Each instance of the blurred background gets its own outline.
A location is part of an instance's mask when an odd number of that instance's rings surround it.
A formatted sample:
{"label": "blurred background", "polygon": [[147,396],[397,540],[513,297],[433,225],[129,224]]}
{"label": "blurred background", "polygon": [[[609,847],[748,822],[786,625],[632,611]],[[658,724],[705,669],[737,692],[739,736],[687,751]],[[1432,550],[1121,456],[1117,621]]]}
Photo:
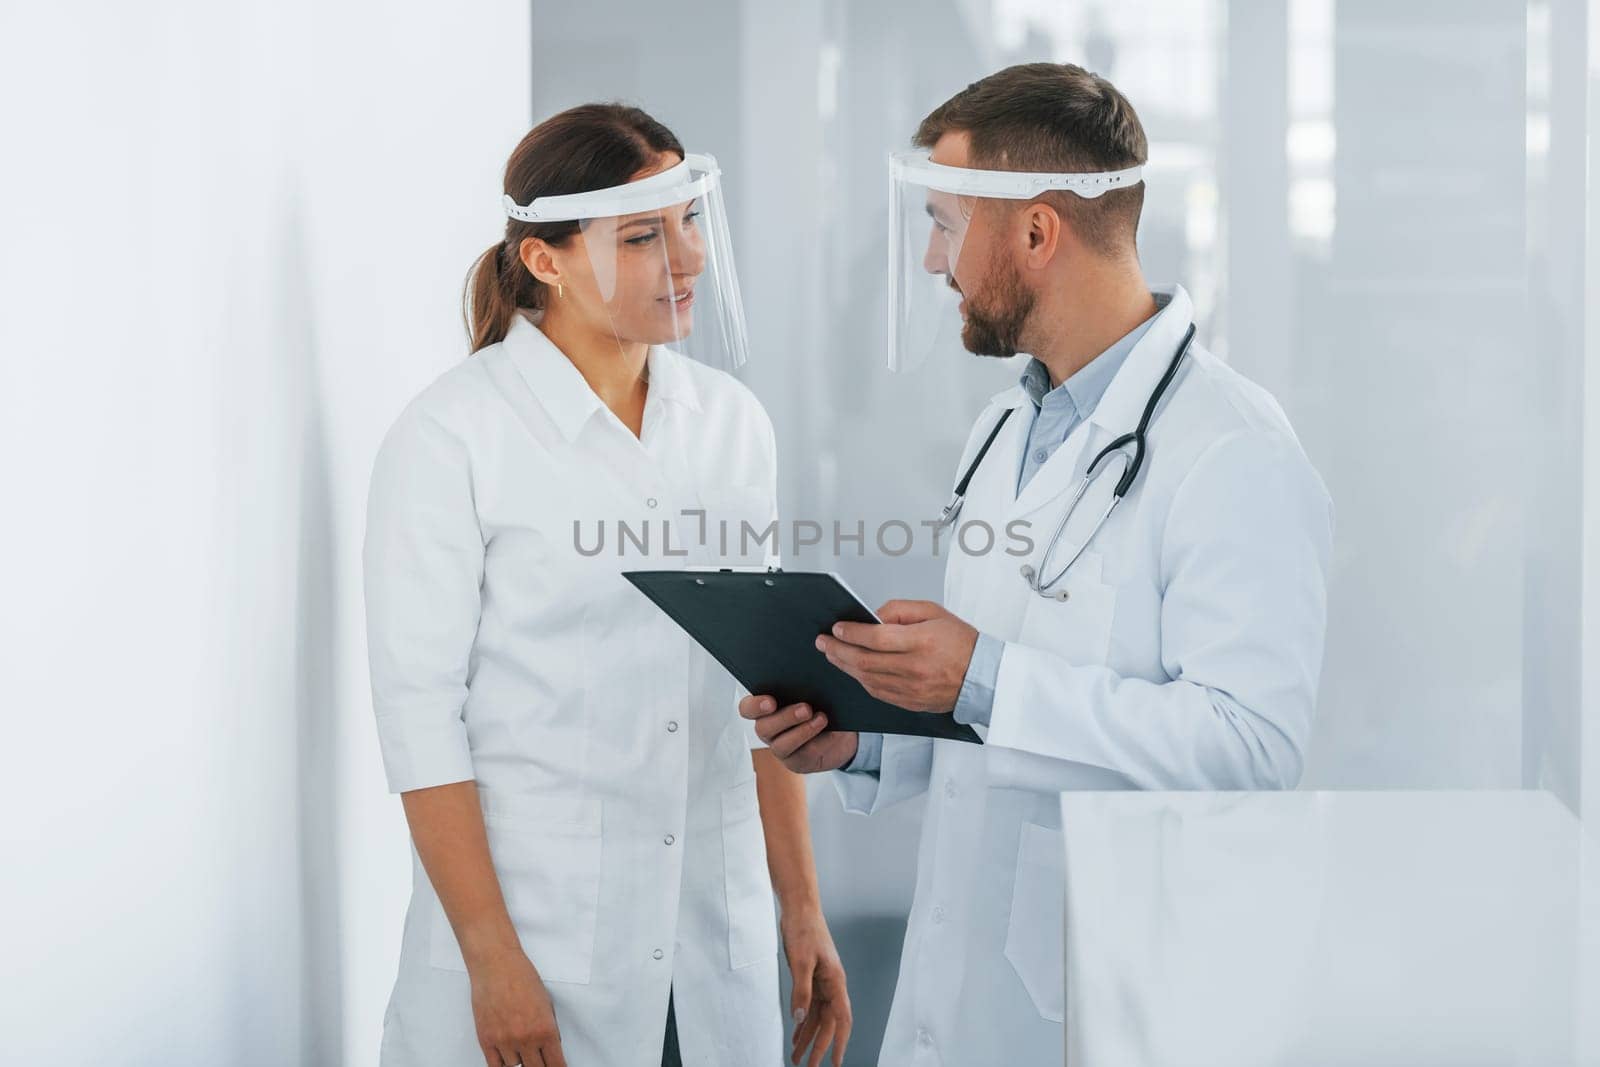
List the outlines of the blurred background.
{"label": "blurred background", "polygon": [[[975,359],[893,379],[884,368],[886,152],[904,146],[921,115],[980,75],[1019,60],[1076,61],[1113,79],[1138,107],[1152,143],[1141,245],[1147,276],[1191,290],[1207,345],[1278,395],[1335,498],[1338,520],[1327,657],[1306,789],[1547,790],[1595,836],[1600,814],[1600,236],[1592,210],[1600,116],[1600,3],[1584,0],[734,0],[702,2],[229,3],[4,2],[0,9],[0,96],[7,150],[0,195],[0,466],[9,518],[0,533],[1,809],[0,1060],[36,1063],[69,1051],[141,1064],[373,1064],[409,887],[405,823],[383,782],[367,687],[358,565],[367,479],[380,436],[410,396],[467,353],[458,300],[468,263],[501,235],[500,175],[510,149],[537,119],[592,98],[637,102],[723,165],[754,354],[744,374],[778,427],[784,511],[821,521],[936,515],[973,417],[1017,368]],[[919,812],[914,802],[871,820],[845,816],[827,782],[811,782],[814,831],[826,903],[849,968],[859,1024],[849,1063],[874,1063],[910,895]],[[840,570],[868,600],[939,595],[941,559],[830,556],[790,562]]]}

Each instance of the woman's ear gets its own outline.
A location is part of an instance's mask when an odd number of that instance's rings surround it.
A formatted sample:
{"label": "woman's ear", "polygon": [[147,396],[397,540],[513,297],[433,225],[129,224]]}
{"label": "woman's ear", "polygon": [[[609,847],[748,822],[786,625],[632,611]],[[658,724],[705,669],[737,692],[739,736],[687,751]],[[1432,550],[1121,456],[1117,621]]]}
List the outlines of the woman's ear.
{"label": "woman's ear", "polygon": [[557,264],[550,246],[540,238],[529,237],[523,239],[518,245],[518,254],[521,261],[531,274],[539,281],[551,287],[564,283],[564,277]]}
{"label": "woman's ear", "polygon": [[1023,209],[1021,223],[1025,245],[1025,263],[1029,268],[1040,269],[1048,265],[1061,249],[1066,237],[1064,222],[1055,207],[1045,202],[1032,202]]}

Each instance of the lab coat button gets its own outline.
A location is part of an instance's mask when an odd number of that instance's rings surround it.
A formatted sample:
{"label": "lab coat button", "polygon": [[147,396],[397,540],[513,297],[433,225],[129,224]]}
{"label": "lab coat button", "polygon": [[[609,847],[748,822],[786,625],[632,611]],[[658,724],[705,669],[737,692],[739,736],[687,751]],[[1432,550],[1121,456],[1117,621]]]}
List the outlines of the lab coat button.
{"label": "lab coat button", "polygon": [[933,1046],[933,1039],[931,1034],[927,1029],[919,1028],[917,1035],[918,1042],[925,1047]]}
{"label": "lab coat button", "polygon": [[656,508],[658,504],[657,498],[649,497],[646,502],[648,507],[652,509]]}
{"label": "lab coat button", "polygon": [[669,733],[673,733],[677,732],[679,725],[677,721],[674,720],[667,723],[666,728]]}
{"label": "lab coat button", "polygon": [[1042,463],[1048,459],[1048,452],[1042,449],[1035,451],[1034,458],[1035,462]]}
{"label": "lab coat button", "polygon": [[948,799],[955,799],[958,793],[958,787],[952,782],[947,782],[945,786],[945,794]]}
{"label": "lab coat button", "polygon": [[664,959],[664,953],[662,949],[657,949],[652,952],[653,959],[658,961]]}
{"label": "lab coat button", "polygon": [[932,911],[932,919],[935,924],[939,924],[943,922],[945,917],[945,910],[941,907],[936,906]]}
{"label": "lab coat button", "polygon": [[668,833],[670,834],[665,835],[663,839],[665,845],[672,846],[675,842],[675,835]]}

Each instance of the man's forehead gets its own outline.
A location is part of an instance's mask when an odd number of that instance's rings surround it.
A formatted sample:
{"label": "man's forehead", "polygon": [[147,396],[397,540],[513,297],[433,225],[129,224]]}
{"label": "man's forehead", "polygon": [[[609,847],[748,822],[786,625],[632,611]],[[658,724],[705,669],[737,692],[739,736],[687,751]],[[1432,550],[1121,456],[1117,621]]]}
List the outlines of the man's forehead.
{"label": "man's forehead", "polygon": [[929,158],[931,162],[954,167],[967,167],[970,149],[970,133],[965,130],[951,130],[942,134],[931,150]]}

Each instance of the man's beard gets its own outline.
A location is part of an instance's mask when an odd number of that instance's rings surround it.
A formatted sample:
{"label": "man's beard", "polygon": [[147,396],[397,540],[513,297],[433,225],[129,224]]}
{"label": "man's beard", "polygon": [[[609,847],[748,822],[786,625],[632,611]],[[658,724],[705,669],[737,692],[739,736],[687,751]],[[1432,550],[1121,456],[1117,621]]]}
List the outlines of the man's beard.
{"label": "man's beard", "polygon": [[979,308],[973,294],[966,294],[967,312],[962,338],[964,346],[975,355],[1008,358],[1022,350],[1022,333],[1035,304],[1035,295],[1023,285],[1020,272],[1009,261],[1003,261],[1004,266],[997,265],[989,272],[994,281],[986,287],[983,301],[994,309],[986,311]]}

